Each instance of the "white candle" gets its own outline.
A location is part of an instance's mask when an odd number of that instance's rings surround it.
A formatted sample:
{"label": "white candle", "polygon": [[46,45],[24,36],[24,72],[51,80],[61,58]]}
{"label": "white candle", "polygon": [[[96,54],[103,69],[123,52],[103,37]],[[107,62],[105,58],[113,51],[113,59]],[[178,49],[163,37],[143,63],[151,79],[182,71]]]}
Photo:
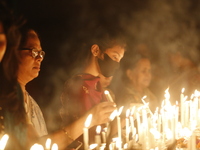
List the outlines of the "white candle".
{"label": "white candle", "polygon": [[184,122],[184,109],[183,105],[184,101],[184,94],[183,94],[185,90],[183,87],[180,97],[181,109],[180,108],[181,114],[181,123],[183,126]]}
{"label": "white candle", "polygon": [[137,122],[138,132],[139,140],[141,143],[142,139],[141,126],[140,120],[140,116],[138,112],[136,114]]}
{"label": "white candle", "polygon": [[9,138],[10,137],[6,134],[4,134],[0,141],[0,150],[4,150],[5,147]]}
{"label": "white candle", "polygon": [[105,90],[104,93],[108,101],[113,102],[114,102],[108,90]]}
{"label": "white candle", "polygon": [[123,107],[124,106],[120,107],[117,115],[117,119],[118,133],[119,143],[118,144],[119,148],[118,146],[119,150],[121,150],[122,146],[121,133],[121,122],[120,115],[122,111]]}
{"label": "white candle", "polygon": [[126,143],[130,142],[129,141],[129,119],[130,109],[127,109],[126,114]]}
{"label": "white candle", "polygon": [[95,149],[99,149],[99,148],[101,144],[101,139],[100,134],[101,130],[101,126],[99,125],[98,127],[97,125],[95,139],[95,143],[97,144],[97,148]]}
{"label": "white candle", "polygon": [[102,136],[102,142],[105,143],[106,143],[106,135],[105,131],[103,131],[101,132]]}
{"label": "white candle", "polygon": [[88,130],[88,126],[89,128],[92,118],[92,114],[90,114],[87,118],[85,122],[85,127],[84,125],[83,131],[84,145],[84,149],[86,150],[90,147],[88,147],[89,141]]}
{"label": "white candle", "polygon": [[45,147],[46,145],[46,150],[50,150],[51,143],[51,139],[49,137],[46,141]]}

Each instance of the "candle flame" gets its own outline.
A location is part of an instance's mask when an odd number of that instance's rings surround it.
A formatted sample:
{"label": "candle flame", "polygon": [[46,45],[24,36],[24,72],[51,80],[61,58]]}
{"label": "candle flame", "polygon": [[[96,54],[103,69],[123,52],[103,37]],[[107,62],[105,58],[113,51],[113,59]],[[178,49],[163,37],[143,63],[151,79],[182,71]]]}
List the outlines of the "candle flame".
{"label": "candle flame", "polygon": [[101,126],[99,124],[96,129],[96,133],[99,134],[100,134],[101,130]]}
{"label": "candle flame", "polygon": [[89,114],[85,122],[85,127],[88,128],[90,126],[92,118],[92,114]]}
{"label": "candle flame", "polygon": [[121,113],[124,107],[125,106],[121,106],[119,109],[117,116],[118,115],[119,117]]}
{"label": "candle flame", "polygon": [[128,149],[128,143],[125,143],[124,145],[124,149]]}
{"label": "candle flame", "polygon": [[52,146],[51,150],[58,150],[58,146],[55,142]]}
{"label": "candle flame", "polygon": [[135,110],[135,106],[133,106],[131,110],[131,117],[133,115]]}
{"label": "candle flame", "polygon": [[170,98],[169,89],[168,87],[165,91],[165,95],[164,95],[166,100],[169,100]]}
{"label": "candle flame", "polygon": [[29,149],[32,150],[44,150],[43,146],[39,144],[35,143],[37,144],[35,144]]}
{"label": "candle flame", "polygon": [[104,94],[109,94],[109,92],[110,91],[106,90],[105,89]]}
{"label": "candle flame", "polygon": [[5,147],[9,138],[10,137],[6,134],[4,134],[0,141],[0,149],[4,150]]}
{"label": "candle flame", "polygon": [[128,118],[130,113],[130,109],[127,109],[126,114],[127,119]]}
{"label": "candle flame", "polygon": [[97,147],[98,144],[91,144],[89,147],[90,150],[91,150]]}
{"label": "candle flame", "polygon": [[46,149],[50,149],[51,141],[51,139],[49,137],[46,141],[46,145],[45,143]]}
{"label": "candle flame", "polygon": [[117,110],[114,110],[111,114],[109,118],[110,118],[111,121],[114,120],[114,119],[117,115]]}
{"label": "candle flame", "polygon": [[185,88],[182,88],[181,93],[183,94],[185,90]]}
{"label": "candle flame", "polygon": [[138,138],[139,138],[137,133],[135,137],[135,142],[138,142]]}

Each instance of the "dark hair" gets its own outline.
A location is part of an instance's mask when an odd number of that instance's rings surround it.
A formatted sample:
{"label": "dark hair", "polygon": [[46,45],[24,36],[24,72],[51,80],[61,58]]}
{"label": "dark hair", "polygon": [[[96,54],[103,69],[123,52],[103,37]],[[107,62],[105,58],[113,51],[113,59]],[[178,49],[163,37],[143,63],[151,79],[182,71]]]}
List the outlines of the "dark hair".
{"label": "dark hair", "polygon": [[27,24],[25,25],[21,28],[20,27],[21,38],[18,49],[20,50],[20,49],[24,48],[24,44],[25,46],[30,36],[31,38],[32,34],[30,34],[30,31],[34,31],[39,39],[39,36],[36,30],[35,30],[30,26]]}
{"label": "dark hair", "polygon": [[129,82],[129,80],[126,74],[126,71],[130,69],[131,70],[133,70],[136,66],[138,62],[142,59],[147,59],[151,60],[150,59],[147,55],[139,53],[134,53],[132,54],[127,54],[123,60],[123,62],[121,64],[121,68],[123,73],[122,74],[122,80],[125,82]]}
{"label": "dark hair", "polygon": [[[3,123],[2,123],[5,127],[3,130],[7,133],[16,137],[20,140],[25,138],[25,130],[24,126],[26,121],[26,113],[25,113],[23,97],[21,89],[17,81],[18,62],[19,62],[17,49],[19,44],[20,38],[20,33],[18,29],[19,25],[20,25],[17,18],[16,20],[12,13],[2,1],[0,3],[0,22],[2,23],[6,37],[7,42],[6,51],[1,62],[0,63],[0,108],[1,106],[0,114],[3,115]],[[23,144],[23,142],[20,143]]]}

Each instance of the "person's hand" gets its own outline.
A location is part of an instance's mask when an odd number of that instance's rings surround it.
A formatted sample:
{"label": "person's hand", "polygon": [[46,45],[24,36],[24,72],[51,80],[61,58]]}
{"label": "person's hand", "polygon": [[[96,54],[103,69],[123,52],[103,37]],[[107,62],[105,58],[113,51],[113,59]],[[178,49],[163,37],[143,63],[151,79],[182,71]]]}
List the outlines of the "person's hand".
{"label": "person's hand", "polygon": [[91,114],[93,115],[92,119],[91,126],[98,125],[105,123],[107,123],[109,120],[109,118],[111,114],[116,108],[116,104],[112,102],[102,102],[96,105],[90,110],[89,110],[87,114],[89,114],[87,115]]}

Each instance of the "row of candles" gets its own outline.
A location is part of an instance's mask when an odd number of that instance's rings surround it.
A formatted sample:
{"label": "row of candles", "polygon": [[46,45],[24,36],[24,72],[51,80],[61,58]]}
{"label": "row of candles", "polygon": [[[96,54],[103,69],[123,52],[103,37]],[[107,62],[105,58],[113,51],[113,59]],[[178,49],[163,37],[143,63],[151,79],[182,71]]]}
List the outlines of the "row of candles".
{"label": "row of candles", "polygon": [[[200,92],[196,90],[188,101],[188,96],[184,96],[184,88],[180,95],[180,106],[177,101],[176,105],[171,105],[170,99],[170,95],[167,88],[165,92],[165,98],[162,103],[160,110],[157,108],[153,114],[148,107],[149,103],[145,102],[145,97],[142,98],[143,106],[139,107],[134,106],[126,110],[125,128],[121,128],[121,120],[120,115],[123,109],[123,106],[113,112],[110,117],[111,122],[116,116],[117,124],[117,137],[113,138],[111,144],[110,142],[108,146],[110,150],[134,149],[153,150],[162,150],[167,148],[171,144],[177,141],[176,148],[185,148],[189,150],[196,150],[196,147],[198,147],[197,141],[197,137],[200,136],[200,130],[198,130],[200,123]],[[101,126],[97,126],[95,140],[94,144],[89,145],[89,138],[88,129],[92,120],[92,113],[87,118],[84,125],[83,131],[84,149],[86,150],[90,150],[94,149],[99,150],[103,150],[106,146],[106,141],[109,130],[109,122],[106,128],[102,129],[101,130]],[[51,148],[51,140],[47,139],[45,149],[42,145],[36,144],[33,145],[30,150],[58,150],[57,144],[53,144]],[[8,135],[4,135],[0,141],[0,150],[3,150],[9,137]],[[113,101],[108,91],[105,91],[105,94],[108,100]],[[101,139],[100,132],[103,138],[103,142]],[[136,128],[134,122],[138,123]]]}
{"label": "row of candles", "polygon": [[[184,89],[183,87],[180,97],[180,104],[176,103],[177,104],[171,106],[169,89],[166,89],[164,97],[166,98],[162,102],[161,109],[157,108],[153,114],[148,107],[149,103],[145,102],[145,95],[141,100],[144,105],[138,108],[134,106],[134,107],[126,110],[126,118],[125,120],[126,124],[124,128],[121,127],[120,115],[124,106],[113,112],[111,116],[112,120],[116,117],[117,121],[118,132],[117,137],[113,138],[113,141],[109,145],[110,150],[134,149],[153,150],[163,150],[175,143],[176,149],[180,149],[184,148],[188,150],[196,150],[197,147],[200,147],[200,141],[198,141],[198,137],[200,140],[200,132],[199,128],[200,122],[200,92],[196,90],[191,96],[189,100],[184,94]],[[88,128],[92,118],[90,114],[90,116],[88,116],[84,130],[84,140],[85,150],[92,149],[88,144],[89,139],[87,131]],[[96,149],[104,149],[106,141],[105,133],[106,129],[102,129],[102,134],[104,138],[103,142],[95,141],[97,142],[91,146],[95,147],[96,145]],[[112,99],[108,91],[105,91],[106,97],[112,101]],[[137,123],[137,127],[133,126],[135,121]],[[99,133],[99,131],[96,132]]]}
{"label": "row of candles", "polygon": [[[32,146],[31,146],[30,150],[58,150],[58,145],[55,143],[54,142],[51,147],[51,139],[49,137],[46,141],[45,146],[44,148],[42,145],[36,143]],[[0,150],[4,150],[6,146],[8,139],[9,141],[9,135],[7,134],[3,134],[5,135],[0,135],[2,136],[0,140]]]}

